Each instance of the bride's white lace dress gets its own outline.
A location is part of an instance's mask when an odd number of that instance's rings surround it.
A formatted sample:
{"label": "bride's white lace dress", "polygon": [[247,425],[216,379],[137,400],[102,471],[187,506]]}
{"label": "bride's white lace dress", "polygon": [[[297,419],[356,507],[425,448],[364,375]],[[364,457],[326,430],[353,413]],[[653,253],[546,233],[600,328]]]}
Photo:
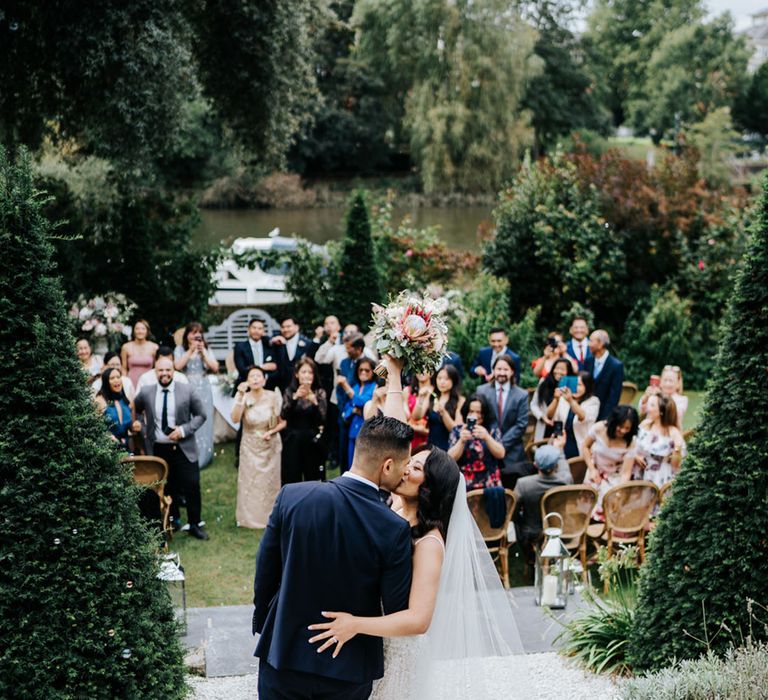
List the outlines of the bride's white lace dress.
{"label": "bride's white lace dress", "polygon": [[497,698],[508,700],[534,700],[538,695],[530,676],[507,594],[502,587],[486,547],[466,506],[465,489],[459,489],[451,518],[448,542],[433,619],[426,635],[384,639],[384,676],[373,685],[371,700],[490,700]]}

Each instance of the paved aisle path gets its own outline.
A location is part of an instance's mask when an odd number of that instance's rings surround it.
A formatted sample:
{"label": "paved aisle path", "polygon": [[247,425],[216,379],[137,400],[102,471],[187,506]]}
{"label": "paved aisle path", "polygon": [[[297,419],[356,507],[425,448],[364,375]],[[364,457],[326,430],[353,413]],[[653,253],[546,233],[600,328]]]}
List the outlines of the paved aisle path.
{"label": "paved aisle path", "polygon": [[[191,649],[204,647],[207,677],[242,676],[256,673],[258,660],[252,655],[256,645],[256,638],[251,635],[251,620],[253,607],[248,605],[188,609],[188,632],[184,639],[185,645]],[[553,651],[553,639],[561,629],[560,625],[534,603],[532,586],[510,589],[510,596],[525,652],[531,654]],[[578,607],[580,600],[578,594],[570,597],[567,611],[551,611],[560,619],[570,616]]]}

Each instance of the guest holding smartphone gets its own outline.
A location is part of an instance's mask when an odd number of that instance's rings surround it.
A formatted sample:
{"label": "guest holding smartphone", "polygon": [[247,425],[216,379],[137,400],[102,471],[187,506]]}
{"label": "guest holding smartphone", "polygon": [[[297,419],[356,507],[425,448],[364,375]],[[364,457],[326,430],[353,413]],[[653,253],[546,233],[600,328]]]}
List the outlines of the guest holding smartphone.
{"label": "guest holding smartphone", "polygon": [[684,416],[688,406],[688,398],[683,393],[683,377],[680,367],[675,365],[666,365],[663,369],[661,375],[651,375],[649,384],[641,398],[638,405],[640,416],[644,418],[647,413],[647,402],[649,397],[655,395],[665,395],[674,401],[677,412],[677,427],[682,431]]}
{"label": "guest holding smartphone", "polygon": [[600,401],[594,394],[594,381],[590,372],[582,371],[576,375],[576,389],[574,393],[568,385],[560,386],[560,393],[559,406],[557,411],[559,415],[566,415],[563,424],[563,433],[566,437],[564,448],[565,458],[569,459],[580,456],[583,445],[591,428],[595,423],[599,413]]}

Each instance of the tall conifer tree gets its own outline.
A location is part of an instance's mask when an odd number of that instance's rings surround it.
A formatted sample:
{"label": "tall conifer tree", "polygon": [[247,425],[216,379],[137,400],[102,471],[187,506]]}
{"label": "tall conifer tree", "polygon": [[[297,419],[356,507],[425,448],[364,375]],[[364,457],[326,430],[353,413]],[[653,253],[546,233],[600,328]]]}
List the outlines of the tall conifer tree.
{"label": "tall conifer tree", "polygon": [[156,544],[139,515],[131,477],[94,408],[75,354],[63,294],[51,262],[50,223],[41,215],[42,195],[34,190],[28,157],[24,152],[13,165],[0,149],[0,351],[3,367],[0,378],[0,685],[1,698],[94,699],[133,698],[166,700],[185,696],[182,656],[169,597],[157,575]]}
{"label": "tall conifer tree", "polygon": [[379,270],[377,266],[368,212],[363,191],[357,191],[352,195],[347,215],[346,235],[342,243],[341,257],[333,284],[333,296],[337,312],[343,324],[356,323],[365,333],[371,321],[371,304],[384,302],[384,292]]}
{"label": "tall conifer tree", "polygon": [[765,399],[768,380],[768,180],[766,176],[742,269],[737,276],[734,294],[724,320],[721,345],[709,386],[702,422],[654,532],[650,557],[641,577],[639,602],[630,652],[635,669],[657,669],[676,659],[694,658],[706,652],[705,640],[719,653],[751,632],[764,640],[768,635],[764,623],[750,620],[748,598],[762,605],[768,604],[768,563],[766,544],[768,521],[768,405]]}

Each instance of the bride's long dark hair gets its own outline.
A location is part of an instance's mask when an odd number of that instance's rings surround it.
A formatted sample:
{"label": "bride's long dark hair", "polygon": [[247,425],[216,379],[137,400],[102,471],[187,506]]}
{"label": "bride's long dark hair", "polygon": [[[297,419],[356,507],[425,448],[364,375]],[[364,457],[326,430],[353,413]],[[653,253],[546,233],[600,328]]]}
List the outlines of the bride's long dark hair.
{"label": "bride's long dark hair", "polygon": [[443,538],[447,539],[449,523],[459,482],[462,477],[461,472],[455,460],[443,450],[435,446],[425,445],[414,453],[426,450],[431,451],[424,464],[424,482],[419,486],[418,497],[417,524],[412,527],[412,535],[414,539],[419,539],[435,528],[439,530]]}

